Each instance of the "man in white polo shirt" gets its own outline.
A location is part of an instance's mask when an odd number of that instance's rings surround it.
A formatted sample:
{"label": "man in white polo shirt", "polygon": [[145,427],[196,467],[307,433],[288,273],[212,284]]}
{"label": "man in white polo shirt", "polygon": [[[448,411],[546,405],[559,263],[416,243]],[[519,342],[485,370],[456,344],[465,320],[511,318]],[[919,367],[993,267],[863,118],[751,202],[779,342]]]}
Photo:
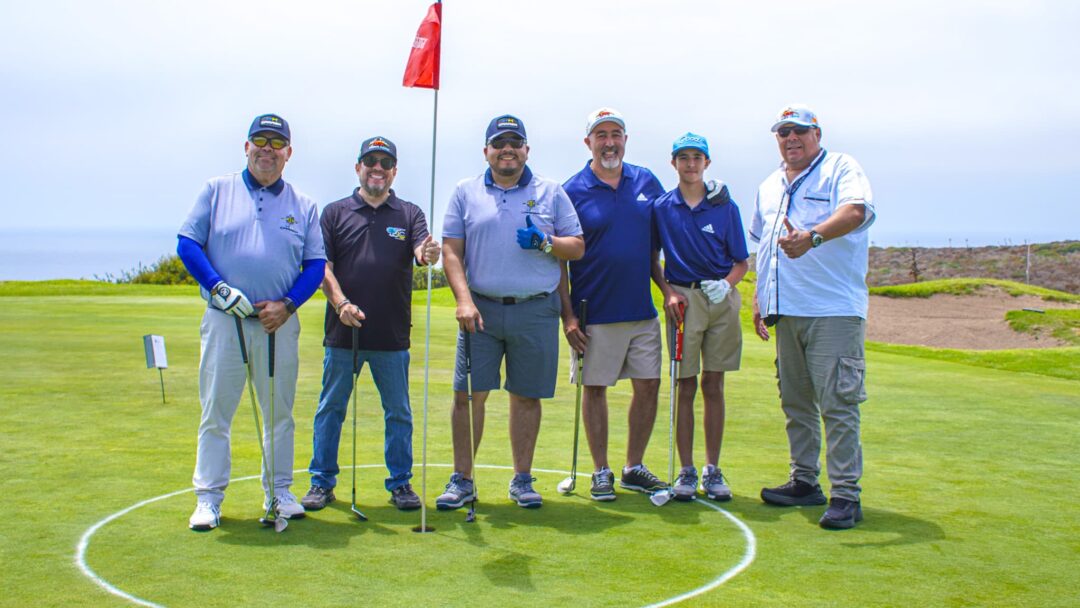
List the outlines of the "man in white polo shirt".
{"label": "man in white polo shirt", "polygon": [[[246,374],[238,338],[236,317],[241,319],[254,384],[263,412],[264,452],[270,466],[263,465],[263,485],[267,503],[283,518],[302,518],[305,512],[289,489],[292,483],[294,424],[292,413],[298,369],[299,322],[295,313],[323,281],[326,260],[316,204],[281,177],[292,152],[290,125],[280,116],[268,114],[254,118],[245,145],[246,169],[208,180],[178,234],[178,254],[191,274],[207,292],[208,307],[202,318],[199,383],[202,411],[193,484],[198,505],[189,520],[191,530],[208,531],[220,524],[220,507],[231,475],[230,427],[243,394]],[[270,372],[269,335],[275,335],[274,373]],[[274,417],[270,420],[270,378],[274,379]]]}
{"label": "man in white polo shirt", "polygon": [[753,307],[756,333],[766,341],[773,326],[777,335],[777,362],[781,401],[790,445],[790,479],[785,485],[761,490],[765,503],[781,506],[822,505],[827,501],[818,483],[822,420],[825,426],[827,471],[831,485],[829,506],[819,522],[823,528],[851,528],[862,519],[859,481],[862,474],[859,403],[866,401],[864,339],[868,305],[867,274],[869,241],[867,229],[876,217],[870,184],[858,162],[846,154],[828,152],[820,146],[822,132],[816,114],[803,104],[791,104],[781,110],[773,126],[783,163],[760,185],[749,235],[757,243],[757,285]]}

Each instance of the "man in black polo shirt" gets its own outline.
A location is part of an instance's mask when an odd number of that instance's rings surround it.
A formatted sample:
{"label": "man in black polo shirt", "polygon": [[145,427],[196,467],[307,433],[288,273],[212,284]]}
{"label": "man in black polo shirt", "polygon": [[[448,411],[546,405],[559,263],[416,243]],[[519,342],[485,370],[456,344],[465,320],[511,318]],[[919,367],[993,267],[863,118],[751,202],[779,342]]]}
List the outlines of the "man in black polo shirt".
{"label": "man in black polo shirt", "polygon": [[368,364],[381,398],[385,423],[384,451],[389,476],[384,482],[394,505],[403,510],[420,508],[420,500],[408,482],[412,476],[412,420],[408,391],[408,379],[411,314],[412,264],[436,264],[441,246],[430,237],[423,212],[415,204],[399,199],[391,188],[396,172],[396,146],[384,136],[364,140],[355,169],[361,185],[350,196],[332,203],[323,210],[321,223],[328,259],[322,288],[327,298],[323,387],[314,420],[313,456],[309,469],[313,485],[301,502],[307,510],[319,510],[335,499],[333,491],[339,471],[337,459],[341,430],[352,389],[352,327],[359,328],[359,365]]}

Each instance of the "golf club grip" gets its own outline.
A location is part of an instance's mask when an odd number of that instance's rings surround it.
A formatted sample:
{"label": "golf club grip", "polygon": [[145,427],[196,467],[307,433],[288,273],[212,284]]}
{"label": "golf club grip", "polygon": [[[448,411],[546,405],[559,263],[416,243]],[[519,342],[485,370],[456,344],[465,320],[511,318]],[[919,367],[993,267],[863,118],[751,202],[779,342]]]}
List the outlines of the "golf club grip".
{"label": "golf club grip", "polygon": [[234,316],[240,349],[243,361],[246,366],[248,363],[248,358],[245,339],[242,325],[242,321],[240,317]]}
{"label": "golf club grip", "polygon": [[681,362],[683,354],[684,323],[685,317],[685,304],[681,303],[679,305],[679,316],[676,322],[676,333],[675,356],[675,360]]}
{"label": "golf club grip", "polygon": [[466,376],[471,372],[471,335],[467,330],[463,330],[463,342]]}
{"label": "golf club grip", "polygon": [[276,337],[276,333],[268,333],[268,374],[270,378],[273,378],[275,374],[275,357]]}
{"label": "golf club grip", "polygon": [[358,373],[358,361],[359,339],[358,335],[359,329],[353,325],[351,334],[352,342],[352,371],[354,375]]}

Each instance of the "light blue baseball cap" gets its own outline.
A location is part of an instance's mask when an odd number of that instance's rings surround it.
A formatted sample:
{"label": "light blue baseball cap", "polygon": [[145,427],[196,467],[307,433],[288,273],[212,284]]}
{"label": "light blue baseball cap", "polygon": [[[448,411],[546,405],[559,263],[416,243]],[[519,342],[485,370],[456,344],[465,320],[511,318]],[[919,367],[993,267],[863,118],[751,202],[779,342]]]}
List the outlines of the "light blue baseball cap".
{"label": "light blue baseball cap", "polygon": [[706,138],[700,135],[695,134],[691,132],[687,132],[675,140],[672,146],[672,157],[675,157],[679,151],[690,148],[699,150],[705,154],[706,158],[710,158],[709,148]]}

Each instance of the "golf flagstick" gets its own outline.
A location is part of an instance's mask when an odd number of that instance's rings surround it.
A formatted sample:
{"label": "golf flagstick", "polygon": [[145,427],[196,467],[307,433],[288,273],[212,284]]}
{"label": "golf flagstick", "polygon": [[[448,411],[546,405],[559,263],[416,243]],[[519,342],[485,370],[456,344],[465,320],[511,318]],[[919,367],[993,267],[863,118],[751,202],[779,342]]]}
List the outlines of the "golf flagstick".
{"label": "golf flagstick", "polygon": [[352,396],[352,477],[351,500],[351,510],[357,517],[360,521],[367,521],[367,517],[357,508],[356,499],[357,476],[356,471],[357,418],[358,378],[359,374],[358,355],[358,327],[352,326],[352,373],[353,377]]}
{"label": "golf flagstick", "polygon": [[[240,316],[234,316],[235,323],[241,354],[245,369],[247,386],[255,422],[259,448],[262,461],[263,474],[270,480],[269,464],[264,446],[264,437],[263,426],[260,420],[259,410],[254,393],[253,386],[251,363],[248,356],[242,322]],[[273,501],[269,500],[265,515],[258,521],[265,525],[271,525],[276,519],[276,514],[273,509]]]}
{"label": "golf flagstick", "polygon": [[672,327],[672,339],[668,346],[671,357],[670,369],[669,436],[669,470],[668,487],[658,491],[649,498],[655,506],[663,506],[673,497],[674,469],[674,431],[676,415],[678,391],[678,379],[679,369],[682,358],[685,304],[680,303],[678,307],[678,313]]}
{"label": "golf flagstick", "polygon": [[[576,487],[576,470],[578,453],[583,379],[584,353],[580,351],[577,355],[576,386],[576,398],[572,458],[571,475],[560,483],[557,489],[562,494],[570,494]],[[582,299],[580,307],[580,330],[585,334],[587,327],[587,300]]]}
{"label": "golf flagstick", "polygon": [[471,348],[471,333],[464,329],[465,378],[468,410],[468,442],[470,453],[470,477],[473,482],[474,496],[466,516],[466,522],[475,522],[476,516],[476,505],[478,501],[478,489],[476,485],[475,470],[476,449],[474,444],[473,433],[474,416],[473,411]]}

